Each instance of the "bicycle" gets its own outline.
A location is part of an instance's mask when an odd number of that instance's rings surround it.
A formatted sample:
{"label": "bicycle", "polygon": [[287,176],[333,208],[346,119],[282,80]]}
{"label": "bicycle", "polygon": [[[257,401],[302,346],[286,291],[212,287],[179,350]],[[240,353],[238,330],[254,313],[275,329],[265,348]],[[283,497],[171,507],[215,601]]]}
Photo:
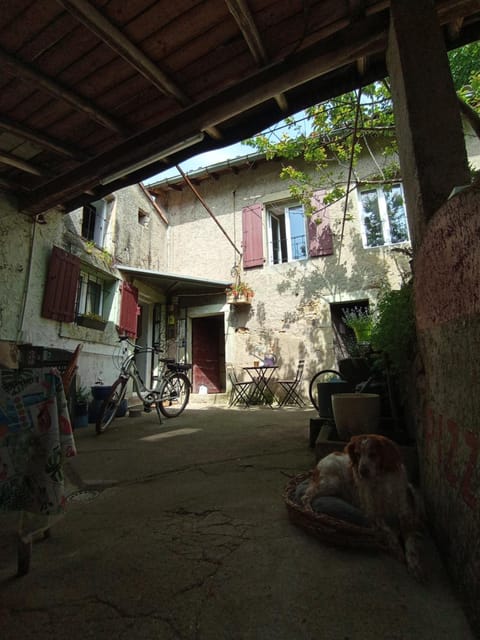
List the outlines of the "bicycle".
{"label": "bicycle", "polygon": [[125,396],[129,379],[132,378],[135,392],[143,404],[145,412],[150,412],[154,403],[160,423],[162,423],[162,415],[168,418],[178,416],[183,412],[189,401],[191,385],[186,373],[191,368],[190,364],[177,363],[173,358],[158,358],[163,365],[154,388],[148,388],[143,381],[137,368],[136,357],[142,353],[160,353],[156,347],[141,347],[132,342],[127,336],[121,336],[119,342],[125,342],[134,350],[125,356],[122,361],[119,376],[112,386],[110,393],[101,406],[96,423],[96,431],[99,435],[105,431],[116,416],[117,411]]}

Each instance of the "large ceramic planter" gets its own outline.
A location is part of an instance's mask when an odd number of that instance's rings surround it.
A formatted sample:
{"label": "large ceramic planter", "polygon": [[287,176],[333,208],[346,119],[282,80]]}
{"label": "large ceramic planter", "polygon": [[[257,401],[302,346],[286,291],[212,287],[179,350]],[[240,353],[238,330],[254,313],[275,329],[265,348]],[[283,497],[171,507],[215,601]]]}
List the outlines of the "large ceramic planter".
{"label": "large ceramic planter", "polygon": [[344,393],[332,395],[332,407],[336,428],[339,436],[342,440],[347,441],[354,435],[370,433],[378,433],[380,421],[380,395],[367,393]]}
{"label": "large ceramic planter", "polygon": [[353,385],[346,381],[342,380],[335,381],[321,382],[317,384],[318,411],[321,418],[333,419],[333,413],[331,397],[335,394],[342,394],[352,392],[354,391]]}

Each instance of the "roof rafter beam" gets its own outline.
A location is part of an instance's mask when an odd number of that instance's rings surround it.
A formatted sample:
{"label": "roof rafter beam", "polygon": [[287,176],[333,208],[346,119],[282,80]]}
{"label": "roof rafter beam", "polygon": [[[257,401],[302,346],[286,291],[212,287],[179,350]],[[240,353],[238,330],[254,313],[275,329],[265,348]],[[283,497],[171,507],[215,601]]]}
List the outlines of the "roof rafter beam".
{"label": "roof rafter beam", "polygon": [[44,74],[10,54],[3,50],[0,50],[0,61],[12,69],[17,76],[24,80],[27,80],[42,88],[55,97],[67,102],[77,110],[83,112],[103,126],[123,135],[126,133],[125,128],[107,114],[98,109],[93,103],[60,84]]}
{"label": "roof rafter beam", "polygon": [[36,164],[31,163],[12,154],[2,151],[0,154],[0,163],[6,164],[31,174],[34,175],[44,177],[49,175]]}
{"label": "roof rafter beam", "polygon": [[244,0],[225,0],[229,10],[237,23],[247,43],[253,57],[259,66],[263,66],[267,64],[269,60],[265,50],[259,33],[249,8]]}
{"label": "roof rafter beam", "polygon": [[114,25],[87,0],[57,0],[57,2],[111,48],[154,85],[163,93],[174,98],[184,106],[191,103],[190,98],[183,92],[179,86],[175,83]]}
{"label": "roof rafter beam", "polygon": [[[173,98],[185,107],[192,103],[191,98],[155,63],[119,29],[113,24],[87,0],[58,0],[56,1],[119,55],[162,93]],[[216,139],[221,139],[221,134],[216,128],[206,132]]]}
{"label": "roof rafter beam", "polygon": [[89,156],[83,152],[72,147],[68,146],[57,140],[40,132],[24,126],[6,117],[0,117],[0,128],[22,138],[35,143],[40,146],[56,153],[70,158],[79,162],[87,160]]}
{"label": "roof rafter beam", "polygon": [[161,151],[210,127],[215,126],[288,90],[355,61],[359,57],[383,51],[387,39],[388,21],[386,16],[373,16],[367,24],[353,26],[281,62],[270,66],[245,79],[236,86],[227,88],[148,130],[143,131],[81,166],[41,186],[21,199],[20,205],[23,210],[33,213],[39,213],[68,199],[79,191],[96,187],[105,177],[123,170],[152,155],[158,155]]}
{"label": "roof rafter beam", "polygon": [[[245,40],[254,59],[259,67],[265,66],[270,62],[269,57],[263,45],[261,37],[249,8],[245,0],[225,0],[228,8],[235,20],[242,33]],[[286,111],[288,107],[285,96],[281,94],[274,97],[281,111]]]}

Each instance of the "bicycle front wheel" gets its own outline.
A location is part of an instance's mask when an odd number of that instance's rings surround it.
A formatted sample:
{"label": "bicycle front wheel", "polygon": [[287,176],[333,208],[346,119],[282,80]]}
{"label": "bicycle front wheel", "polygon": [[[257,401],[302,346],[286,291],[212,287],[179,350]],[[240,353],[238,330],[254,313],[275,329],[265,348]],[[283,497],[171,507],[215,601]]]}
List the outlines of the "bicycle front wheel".
{"label": "bicycle front wheel", "polygon": [[159,399],[156,403],[157,412],[161,421],[161,414],[166,417],[175,417],[181,414],[184,410],[188,403],[190,394],[190,383],[187,377],[181,373],[174,373],[162,382],[159,393]]}
{"label": "bicycle front wheel", "polygon": [[97,434],[101,434],[106,430],[113,420],[121,403],[125,396],[126,390],[127,380],[119,377],[112,386],[110,394],[102,404],[96,423],[96,430]]}

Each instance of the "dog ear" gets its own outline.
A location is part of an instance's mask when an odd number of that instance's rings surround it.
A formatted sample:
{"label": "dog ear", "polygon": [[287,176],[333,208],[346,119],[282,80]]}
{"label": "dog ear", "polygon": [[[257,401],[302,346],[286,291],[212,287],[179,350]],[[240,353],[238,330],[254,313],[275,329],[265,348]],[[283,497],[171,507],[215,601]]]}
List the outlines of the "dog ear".
{"label": "dog ear", "polygon": [[358,461],[359,457],[357,451],[356,441],[355,437],[352,437],[350,441],[346,446],[344,449],[344,451],[349,457],[353,465],[354,464],[358,463]]}
{"label": "dog ear", "polygon": [[399,447],[394,442],[387,438],[381,437],[377,438],[377,446],[379,446],[379,463],[381,470],[385,473],[394,472],[399,470],[403,464],[402,456]]}

